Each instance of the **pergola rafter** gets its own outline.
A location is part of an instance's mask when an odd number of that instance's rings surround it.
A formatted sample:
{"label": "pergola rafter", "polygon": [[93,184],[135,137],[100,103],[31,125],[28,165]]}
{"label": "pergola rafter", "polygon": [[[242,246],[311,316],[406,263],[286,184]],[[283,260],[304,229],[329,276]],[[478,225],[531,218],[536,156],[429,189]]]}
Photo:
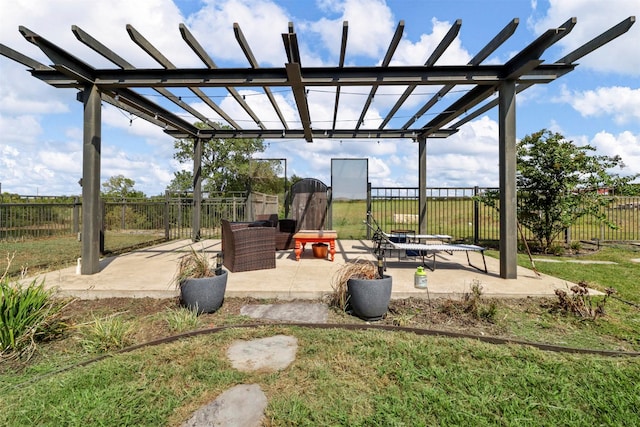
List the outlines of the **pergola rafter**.
{"label": "pergola rafter", "polygon": [[[515,33],[519,20],[513,19],[465,65],[436,65],[438,61],[459,34],[461,21],[456,21],[422,66],[392,66],[391,60],[402,38],[404,22],[400,22],[379,66],[345,66],[347,46],[348,22],[343,22],[339,61],[336,67],[304,67],[301,63],[298,39],[292,22],[282,36],[287,62],[281,67],[261,68],[238,24],[232,25],[235,37],[249,64],[250,68],[219,68],[184,24],[179,25],[180,35],[190,49],[204,64],[206,68],[178,68],[146,38],[130,25],[125,28],[132,40],[162,68],[137,68],[77,26],[71,28],[79,41],[112,63],[117,68],[95,68],[22,25],[19,30],[26,40],[35,45],[50,59],[51,65],[45,65],[0,43],[0,54],[27,67],[32,75],[53,87],[79,89],[78,99],[84,103],[83,184],[83,218],[82,275],[98,272],[99,217],[96,213],[100,188],[101,102],[105,102],[163,128],[166,133],[176,138],[194,138],[195,203],[199,204],[201,140],[217,138],[303,139],[309,142],[325,138],[342,139],[358,138],[378,140],[384,138],[409,139],[419,144],[419,181],[420,231],[426,228],[426,138],[447,138],[469,121],[498,106],[501,204],[504,208],[500,210],[501,278],[516,278],[515,175],[515,95],[535,85],[549,83],[573,70],[577,60],[628,31],[635,22],[633,15],[553,63],[544,63],[542,56],[549,48],[571,32],[577,21],[572,17],[559,27],[548,30],[504,64],[482,65],[484,61]],[[364,98],[359,118],[347,118],[354,126],[339,126],[340,95],[345,87],[366,87],[370,92]],[[273,124],[261,119],[237,90],[262,88],[279,120]],[[376,94],[382,86],[400,89],[398,98],[381,121],[364,120]],[[314,111],[308,100],[309,91],[335,89],[332,120],[314,120]],[[246,127],[221,107],[204,91],[208,88],[223,88],[252,120]],[[274,87],[288,91],[294,100],[299,120],[287,121],[273,92]],[[419,86],[437,88],[415,112],[404,106],[410,96],[425,96],[414,92]],[[217,115],[211,117],[172,91],[181,89],[190,91]],[[181,111],[171,111],[145,94],[143,89],[151,89]],[[194,238],[199,237],[199,216],[194,221]],[[445,108],[437,108],[445,96],[451,100]],[[419,123],[426,114],[432,117],[425,123]],[[205,126],[195,126],[196,121],[202,122]],[[497,99],[488,99],[497,93]]]}

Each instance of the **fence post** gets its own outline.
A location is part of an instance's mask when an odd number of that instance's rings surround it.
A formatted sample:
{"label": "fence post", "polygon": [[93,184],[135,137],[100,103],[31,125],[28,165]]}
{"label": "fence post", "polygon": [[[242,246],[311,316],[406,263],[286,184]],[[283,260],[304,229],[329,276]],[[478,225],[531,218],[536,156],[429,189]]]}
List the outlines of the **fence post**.
{"label": "fence post", "polygon": [[77,235],[79,235],[78,234],[80,230],[79,224],[80,212],[80,202],[78,197],[75,197],[74,200],[73,212],[72,227],[72,232]]}
{"label": "fence post", "polygon": [[169,191],[165,191],[165,198],[163,210],[164,220],[164,224],[165,240],[169,240],[170,238],[170,231],[169,210]]}
{"label": "fence post", "polygon": [[474,185],[473,192],[473,204],[474,208],[473,209],[473,240],[474,244],[478,244],[479,240],[479,218],[480,214],[479,207],[479,202],[477,198],[479,191],[479,187]]}
{"label": "fence post", "polygon": [[126,199],[122,199],[121,214],[121,230],[125,230],[126,228]]}
{"label": "fence post", "polygon": [[99,202],[101,214],[99,224],[99,253],[104,254],[105,250],[105,229],[106,205],[103,199],[100,199]]}
{"label": "fence post", "polygon": [[[366,207],[367,215],[366,220],[368,223],[370,219],[368,215],[370,212],[371,214],[372,206],[372,194],[371,196],[372,189],[371,184],[369,181],[367,184],[367,194]],[[368,227],[365,227],[366,231],[366,237],[367,239],[371,239],[371,234],[370,227],[366,226]]]}

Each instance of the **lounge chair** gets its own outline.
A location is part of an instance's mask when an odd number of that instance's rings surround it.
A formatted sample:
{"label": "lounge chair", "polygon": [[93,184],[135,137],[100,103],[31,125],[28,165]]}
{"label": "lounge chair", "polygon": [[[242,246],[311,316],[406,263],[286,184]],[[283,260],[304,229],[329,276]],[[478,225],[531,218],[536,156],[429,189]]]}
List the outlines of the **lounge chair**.
{"label": "lounge chair", "polygon": [[[409,243],[393,242],[393,235],[384,232],[373,218],[370,213],[367,213],[367,221],[364,221],[373,233],[372,239],[374,243],[374,247],[373,251],[375,255],[381,256],[386,264],[385,255],[387,251],[392,250],[411,251],[422,258],[423,265],[435,272],[436,264],[436,254],[440,252],[446,252],[450,254],[456,251],[465,251],[469,266],[488,273],[484,254],[485,248],[476,245],[466,244],[440,243]],[[469,256],[469,252],[481,252],[484,268],[477,267],[471,263]],[[443,240],[450,241],[452,236],[444,235],[416,235],[415,238],[421,238],[429,240]],[[425,260],[431,258],[432,261],[431,266],[427,265]]]}

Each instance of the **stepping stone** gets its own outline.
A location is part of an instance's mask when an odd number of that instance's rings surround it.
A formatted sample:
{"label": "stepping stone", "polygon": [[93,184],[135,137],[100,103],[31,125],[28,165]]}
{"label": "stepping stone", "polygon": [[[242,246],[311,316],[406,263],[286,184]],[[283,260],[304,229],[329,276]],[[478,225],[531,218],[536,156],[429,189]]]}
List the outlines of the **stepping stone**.
{"label": "stepping stone", "polygon": [[635,258],[630,260],[632,261],[630,262],[639,263],[640,263],[640,258]]}
{"label": "stepping stone", "polygon": [[326,323],[328,315],[328,308],[326,304],[318,303],[284,303],[282,304],[272,304],[246,305],[241,308],[240,314],[248,316],[252,318],[258,318],[291,322],[296,323]]}
{"label": "stepping stone", "polygon": [[285,369],[295,360],[297,349],[297,338],[283,335],[276,335],[276,336],[248,341],[237,341],[233,343],[227,351],[227,356],[235,369],[245,372],[259,371],[266,372],[273,372]]}
{"label": "stepping stone", "polygon": [[258,384],[241,384],[229,389],[221,394],[213,401],[197,410],[188,421],[182,424],[182,427],[198,427],[219,426],[242,427],[257,427],[263,425],[264,412],[267,406],[268,400]]}

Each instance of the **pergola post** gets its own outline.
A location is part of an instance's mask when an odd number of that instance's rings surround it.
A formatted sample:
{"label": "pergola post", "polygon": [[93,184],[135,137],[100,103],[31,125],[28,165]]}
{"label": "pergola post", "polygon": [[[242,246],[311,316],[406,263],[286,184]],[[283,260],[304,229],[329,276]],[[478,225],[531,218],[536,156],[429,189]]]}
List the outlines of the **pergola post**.
{"label": "pergola post", "polygon": [[517,279],[517,198],[516,175],[516,81],[508,80],[499,86],[499,153],[500,219],[500,277],[506,279]]}
{"label": "pergola post", "polygon": [[195,242],[199,241],[201,237],[201,211],[202,189],[202,175],[201,166],[203,149],[202,144],[202,140],[199,138],[195,138],[194,143],[194,157],[193,180],[194,193],[193,194],[193,216],[192,241]]}
{"label": "pergola post", "polygon": [[88,275],[99,272],[100,241],[101,225],[100,188],[101,150],[101,96],[97,85],[86,86],[82,94],[84,107],[83,144],[82,206],[82,221],[81,274]]}
{"label": "pergola post", "polygon": [[419,192],[418,198],[419,210],[419,229],[418,234],[426,234],[427,228],[426,190],[427,184],[427,158],[426,137],[421,136],[418,140],[419,160],[418,186]]}

